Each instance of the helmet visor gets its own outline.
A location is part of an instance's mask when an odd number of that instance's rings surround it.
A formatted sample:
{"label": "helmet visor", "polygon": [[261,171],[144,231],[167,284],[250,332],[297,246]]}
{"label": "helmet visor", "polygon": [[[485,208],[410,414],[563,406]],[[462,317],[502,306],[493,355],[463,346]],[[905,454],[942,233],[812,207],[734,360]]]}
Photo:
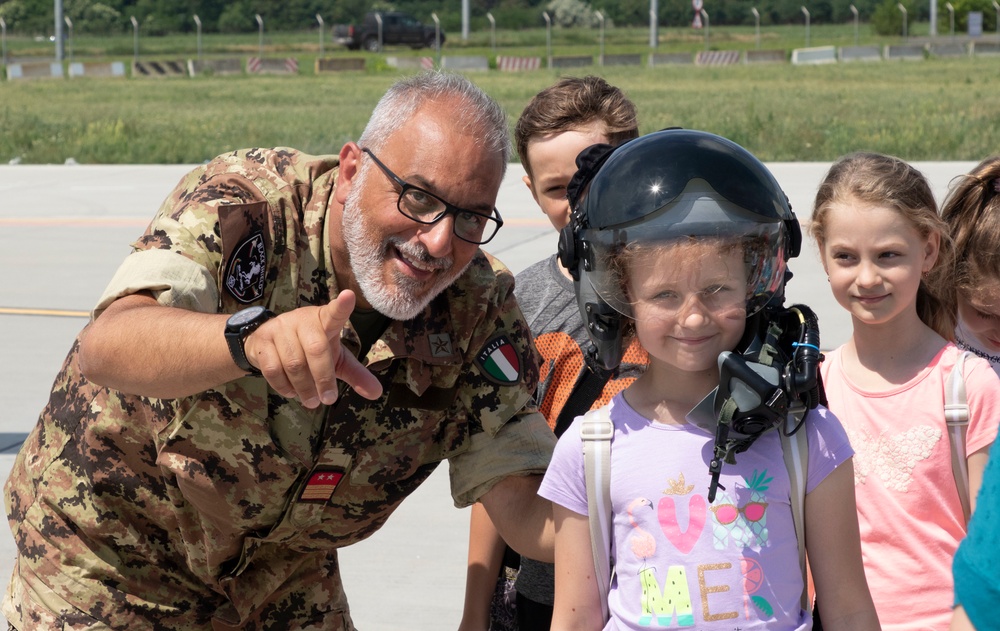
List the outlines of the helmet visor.
{"label": "helmet visor", "polygon": [[770,220],[733,203],[713,190],[707,181],[695,178],[689,181],[684,191],[674,196],[671,202],[631,223],[620,223],[614,228],[584,228],[581,235],[588,246],[582,265],[581,281],[589,283],[598,296],[623,315],[634,318],[636,303],[643,302],[648,308],[643,313],[658,313],[667,318],[696,299],[701,308],[713,311],[745,310],[750,316],[768,303],[780,289],[785,271],[783,221],[777,214]]}

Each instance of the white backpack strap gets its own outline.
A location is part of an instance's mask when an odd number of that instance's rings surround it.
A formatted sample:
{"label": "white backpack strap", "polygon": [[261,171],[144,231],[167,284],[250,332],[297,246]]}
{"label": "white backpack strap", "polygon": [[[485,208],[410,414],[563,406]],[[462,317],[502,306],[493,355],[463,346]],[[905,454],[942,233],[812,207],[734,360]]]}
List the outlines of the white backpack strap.
{"label": "white backpack strap", "polygon": [[969,413],[964,376],[964,363],[970,352],[966,351],[960,354],[953,369],[946,379],[945,386],[945,402],[944,409],[951,450],[953,474],[963,509],[966,523],[968,523],[971,512],[969,481],[966,448],[966,438],[969,419]]}
{"label": "white backpack strap", "polygon": [[[801,597],[802,610],[811,611],[808,593],[808,580],[805,544],[804,504],[808,470],[808,442],[805,427],[801,426],[790,437],[785,434],[798,424],[799,419],[793,414],[789,414],[785,428],[779,431],[785,465],[789,475],[791,505],[793,520],[799,555],[799,564],[803,579],[803,591]],[[803,414],[807,412],[803,408]]]}
{"label": "white backpack strap", "polygon": [[595,569],[604,620],[609,619],[608,600],[611,577],[611,565],[610,561],[612,509],[610,495],[610,456],[613,427],[610,416],[610,405],[585,413],[580,427],[584,456],[589,520]]}

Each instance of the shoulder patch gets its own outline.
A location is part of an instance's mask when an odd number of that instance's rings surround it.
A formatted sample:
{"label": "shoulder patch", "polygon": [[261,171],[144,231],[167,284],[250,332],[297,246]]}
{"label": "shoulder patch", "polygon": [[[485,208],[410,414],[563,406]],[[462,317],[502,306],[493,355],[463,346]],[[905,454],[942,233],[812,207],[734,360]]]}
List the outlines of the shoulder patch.
{"label": "shoulder patch", "polygon": [[521,378],[522,363],[515,347],[505,335],[500,335],[487,343],[477,355],[474,361],[486,378],[501,385],[512,385],[518,383]]}
{"label": "shoulder patch", "polygon": [[226,289],[237,301],[247,304],[252,303],[263,295],[265,283],[266,257],[266,250],[263,236],[261,232],[255,232],[246,237],[236,248],[230,259],[226,270],[225,283]]}

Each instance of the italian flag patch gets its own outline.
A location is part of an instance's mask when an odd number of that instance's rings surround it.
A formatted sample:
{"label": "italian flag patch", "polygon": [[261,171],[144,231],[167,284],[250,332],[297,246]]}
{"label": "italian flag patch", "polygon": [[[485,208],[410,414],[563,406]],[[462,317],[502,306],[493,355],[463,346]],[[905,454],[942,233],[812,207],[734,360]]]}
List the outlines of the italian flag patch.
{"label": "italian flag patch", "polygon": [[475,362],[487,378],[502,385],[512,385],[520,381],[521,375],[521,363],[516,349],[506,336],[501,335],[486,344],[476,357]]}

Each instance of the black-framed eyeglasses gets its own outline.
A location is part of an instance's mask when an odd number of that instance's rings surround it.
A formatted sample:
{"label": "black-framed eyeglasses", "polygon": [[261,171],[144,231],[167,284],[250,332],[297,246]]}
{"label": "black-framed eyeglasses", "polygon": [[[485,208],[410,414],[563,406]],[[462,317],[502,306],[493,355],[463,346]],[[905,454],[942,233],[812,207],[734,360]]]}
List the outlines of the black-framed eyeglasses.
{"label": "black-framed eyeglasses", "polygon": [[401,214],[412,220],[425,225],[434,224],[450,214],[454,217],[453,231],[456,236],[467,242],[475,244],[485,244],[492,239],[503,224],[499,211],[494,207],[491,215],[454,206],[429,191],[405,182],[378,159],[370,149],[362,148],[363,152],[368,154],[387,177],[400,187],[397,208]]}

